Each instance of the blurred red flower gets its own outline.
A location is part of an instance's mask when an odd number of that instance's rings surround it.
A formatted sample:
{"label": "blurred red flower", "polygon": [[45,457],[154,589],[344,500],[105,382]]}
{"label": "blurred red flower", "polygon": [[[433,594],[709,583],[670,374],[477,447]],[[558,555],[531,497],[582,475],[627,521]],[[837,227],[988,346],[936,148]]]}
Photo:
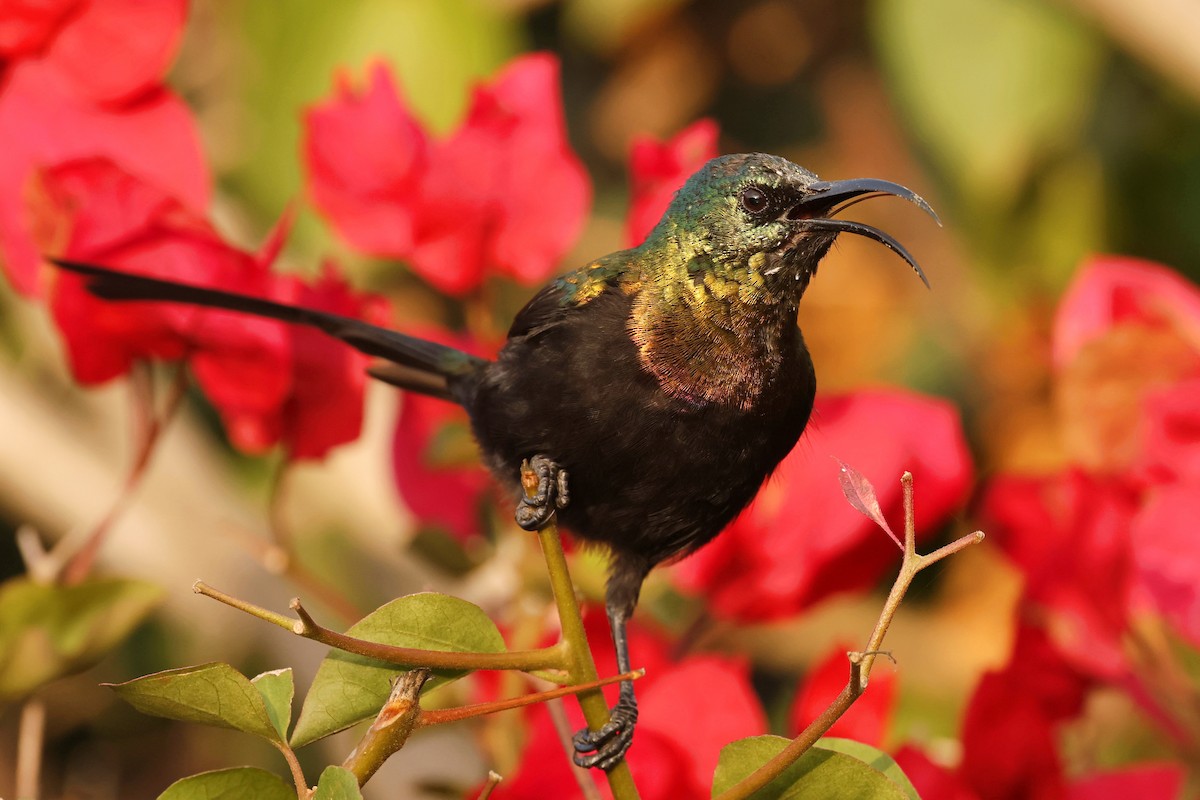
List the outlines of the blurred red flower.
{"label": "blurred red flower", "polygon": [[1094,681],[1064,660],[1044,630],[1022,623],[1008,665],[984,675],[970,701],[963,721],[961,763],[955,767],[940,766],[914,745],[904,745],[894,756],[924,800],[993,800],[1127,798],[1170,800],[1177,797],[1185,774],[1180,766],[1167,764],[1139,764],[1112,771],[1067,778],[1059,753],[1059,727],[1079,716]]}
{"label": "blurred red flower", "polygon": [[53,2],[6,7],[0,22],[0,62],[6,62],[0,77],[0,130],[4,130],[4,145],[0,150],[0,260],[15,290],[31,296],[42,292],[37,273],[41,259],[24,208],[36,169],[73,159],[103,156],[162,187],[192,211],[203,212],[210,201],[211,179],[203,158],[195,126],[185,105],[161,81],[179,43],[187,7],[185,0],[166,0],[150,3],[134,0],[107,0],[103,2]]}
{"label": "blurred red flower", "polygon": [[[334,445],[356,438],[361,426],[364,358],[318,333],[243,314],[170,303],[115,304],[100,300],[85,291],[81,277],[63,272],[54,285],[50,308],[64,339],[73,374],[81,384],[94,385],[125,374],[139,360],[185,361],[222,417],[235,446],[256,453],[282,441],[292,458],[318,458]],[[352,294],[329,267],[314,285],[269,271],[284,233],[278,232],[259,256],[230,247],[209,224],[168,193],[126,173],[110,161],[96,159],[65,163],[42,173],[43,195],[34,206],[42,230],[59,245],[45,248],[68,259],[97,262],[126,271],[281,300],[382,321],[381,301]]]}
{"label": "blurred red flower", "polygon": [[[883,742],[897,699],[897,685],[895,673],[879,660],[872,671],[869,688],[824,735],[850,739],[879,747]],[[805,677],[789,714],[791,735],[795,736],[802,731],[828,707],[848,683],[850,664],[846,654],[852,647],[841,644],[832,648],[827,656],[815,664]]]}
{"label": "blurred red flower", "polygon": [[547,279],[581,230],[590,200],[590,185],[583,167],[568,145],[562,111],[557,59],[546,53],[516,58],[489,83],[476,87],[464,123],[444,140],[432,140],[408,112],[384,66],[373,69],[368,90],[356,98],[342,80],[336,97],[308,112],[306,149],[313,200],[334,226],[352,245],[371,254],[407,260],[416,272],[443,292],[459,296],[473,291],[493,271],[530,285]]}
{"label": "blurred red flower", "polygon": [[717,148],[719,129],[715,121],[702,118],[666,142],[659,142],[647,137],[638,137],[633,143],[630,155],[631,201],[626,223],[626,244],[635,247],[644,240],[665,212],[674,194],[699,167],[718,155]]}
{"label": "blurred red flower", "polygon": [[1137,511],[1138,495],[1120,480],[1095,478],[1077,470],[1045,478],[996,477],[987,489],[981,510],[987,532],[999,543],[1025,577],[1024,600],[1046,615],[1056,645],[1077,667],[1111,680],[1122,680],[1130,668],[1121,641],[1130,617],[1134,574],[1129,528]]}
{"label": "blurred red flower", "polygon": [[1130,325],[1174,328],[1195,350],[1200,351],[1200,289],[1167,267],[1156,263],[1127,257],[1105,256],[1093,258],[1082,265],[1059,304],[1053,332],[1054,365],[1061,370],[1090,342],[1119,326]]}
{"label": "blurred red flower", "polygon": [[681,589],[705,595],[712,612],[722,618],[759,621],[791,616],[829,595],[868,586],[899,558],[899,551],[882,531],[847,504],[838,484],[836,456],[873,480],[882,511],[893,520],[898,520],[902,505],[900,474],[907,469],[915,474],[917,530],[927,534],[965,501],[971,482],[971,462],[956,409],[945,401],[898,391],[869,391],[837,396],[819,396],[807,433],[746,511],[712,542],[671,571]]}
{"label": "blurred red flower", "polygon": [[[482,466],[466,413],[461,407],[443,400],[405,391],[393,438],[392,463],[397,489],[405,504],[420,524],[440,528],[462,543],[480,533],[491,482],[487,472]],[[465,335],[432,328],[408,331],[413,335],[458,348],[479,356],[493,356],[494,352]]]}
{"label": "blurred red flower", "polygon": [[[283,444],[289,460],[322,459],[334,446],[357,440],[363,424],[366,371],[370,358],[321,332],[306,326],[288,325],[284,328],[290,340],[291,387],[283,402],[265,415],[251,414],[233,419],[226,418],[232,440],[244,450],[259,453],[277,443]],[[379,325],[388,325],[390,308],[383,298],[353,291],[331,263],[325,262],[316,281],[308,283],[293,275],[273,275],[270,297],[277,301],[360,319]]]}

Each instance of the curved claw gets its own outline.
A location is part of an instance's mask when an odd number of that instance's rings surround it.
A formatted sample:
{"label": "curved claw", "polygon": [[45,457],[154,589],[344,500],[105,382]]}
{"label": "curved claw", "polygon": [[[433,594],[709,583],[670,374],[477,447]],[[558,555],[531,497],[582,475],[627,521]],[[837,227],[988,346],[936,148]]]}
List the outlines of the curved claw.
{"label": "curved claw", "polygon": [[568,484],[568,474],[549,458],[541,455],[536,455],[522,466],[523,478],[526,471],[532,472],[537,481],[536,490],[531,497],[523,494],[515,513],[515,520],[520,527],[529,531],[536,531],[548,523],[556,509],[565,508],[569,501]]}
{"label": "curved claw", "polygon": [[586,768],[598,768],[609,771],[620,763],[631,745],[638,714],[636,702],[628,701],[622,697],[612,711],[610,721],[596,731],[584,729],[576,733],[572,743],[576,752],[573,759],[578,766]]}

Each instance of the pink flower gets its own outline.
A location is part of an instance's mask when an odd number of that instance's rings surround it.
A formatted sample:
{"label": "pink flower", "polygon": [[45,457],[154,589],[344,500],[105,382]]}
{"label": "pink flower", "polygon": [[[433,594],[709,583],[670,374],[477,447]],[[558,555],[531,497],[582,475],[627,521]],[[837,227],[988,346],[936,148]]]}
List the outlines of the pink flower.
{"label": "pink flower", "polygon": [[0,24],[0,51],[12,60],[0,79],[0,130],[4,131],[4,145],[0,150],[0,260],[15,290],[33,296],[43,291],[37,274],[41,260],[24,206],[37,168],[86,157],[104,157],[164,188],[192,211],[205,211],[210,199],[211,181],[192,118],[183,104],[161,81],[177,47],[186,13],[186,0],[147,3],[134,0],[108,0],[88,3],[53,3],[6,9]]}
{"label": "pink flower", "polygon": [[546,53],[517,58],[489,83],[476,88],[465,121],[447,139],[432,140],[407,111],[385,69],[376,66],[367,92],[356,98],[343,84],[336,99],[310,111],[306,142],[313,199],[338,231],[355,246],[371,254],[408,260],[416,272],[443,292],[460,295],[474,291],[489,273],[504,275],[530,285],[547,279],[581,230],[591,196],[587,175],[568,145],[561,107],[557,60]]}
{"label": "pink flower", "polygon": [[643,136],[634,141],[630,156],[630,168],[632,196],[626,223],[626,241],[631,247],[641,243],[657,223],[667,208],[674,194],[699,167],[718,155],[717,148],[719,129],[715,121],[702,118],[666,142],[661,143]]}
{"label": "pink flower", "polygon": [[971,463],[956,410],[947,402],[898,391],[870,391],[837,396],[818,396],[813,418],[804,437],[760,492],[753,504],[710,544],[678,565],[672,574],[683,590],[704,594],[714,614],[729,619],[765,621],[793,615],[831,594],[869,586],[899,559],[899,551],[889,537],[847,504],[839,487],[835,457],[855,467],[874,483],[883,512],[898,526],[901,508],[900,474],[907,469],[915,474],[917,523],[920,532],[930,531],[965,500],[971,481]]}

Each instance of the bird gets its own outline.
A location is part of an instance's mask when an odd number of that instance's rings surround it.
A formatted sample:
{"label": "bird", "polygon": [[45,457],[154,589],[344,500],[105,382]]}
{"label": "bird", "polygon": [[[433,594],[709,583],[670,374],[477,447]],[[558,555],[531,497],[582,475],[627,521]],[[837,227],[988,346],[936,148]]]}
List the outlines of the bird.
{"label": "bird", "polygon": [[[611,253],[550,281],[518,312],[494,360],[346,317],[208,288],[139,276],[77,261],[54,260],[59,267],[83,275],[90,293],[111,301],[169,301],[222,308],[317,328],[382,362],[369,370],[373,376],[406,390],[442,398],[465,408],[483,460],[501,486],[513,489],[518,525],[534,531],[555,516],[578,540],[607,546],[610,555],[605,604],[620,673],[631,671],[626,629],[651,568],[687,556],[713,539],[747,506],[776,467],[795,446],[810,420],[816,388],[815,369],[797,321],[800,300],[840,233],[866,236],[896,252],[928,287],[929,281],[913,256],[890,233],[836,214],[866,198],[888,195],[908,200],[940,222],[927,201],[901,184],[873,178],[829,181],[777,155],[745,153],[720,156],[705,163],[677,191],[659,222],[640,245]],[[575,763],[609,771],[622,761],[632,742],[639,710],[632,682],[624,680],[609,721],[597,730],[582,729],[573,737]],[[520,489],[523,464],[538,478],[532,500]]]}

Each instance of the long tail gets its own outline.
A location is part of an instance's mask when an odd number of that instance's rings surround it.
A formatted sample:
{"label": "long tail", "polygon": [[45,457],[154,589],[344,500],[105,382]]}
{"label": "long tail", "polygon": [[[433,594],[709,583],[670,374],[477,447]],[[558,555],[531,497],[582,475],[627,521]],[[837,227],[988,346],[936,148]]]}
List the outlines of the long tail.
{"label": "long tail", "polygon": [[51,259],[60,268],[86,276],[85,288],[96,297],[116,301],[167,301],[219,308],[314,327],[368,355],[386,359],[399,367],[369,369],[375,377],[403,388],[457,401],[448,385],[455,379],[469,376],[489,362],[457,349],[403,334],[348,317],[253,297],[117,271],[96,265],[65,260]]}

